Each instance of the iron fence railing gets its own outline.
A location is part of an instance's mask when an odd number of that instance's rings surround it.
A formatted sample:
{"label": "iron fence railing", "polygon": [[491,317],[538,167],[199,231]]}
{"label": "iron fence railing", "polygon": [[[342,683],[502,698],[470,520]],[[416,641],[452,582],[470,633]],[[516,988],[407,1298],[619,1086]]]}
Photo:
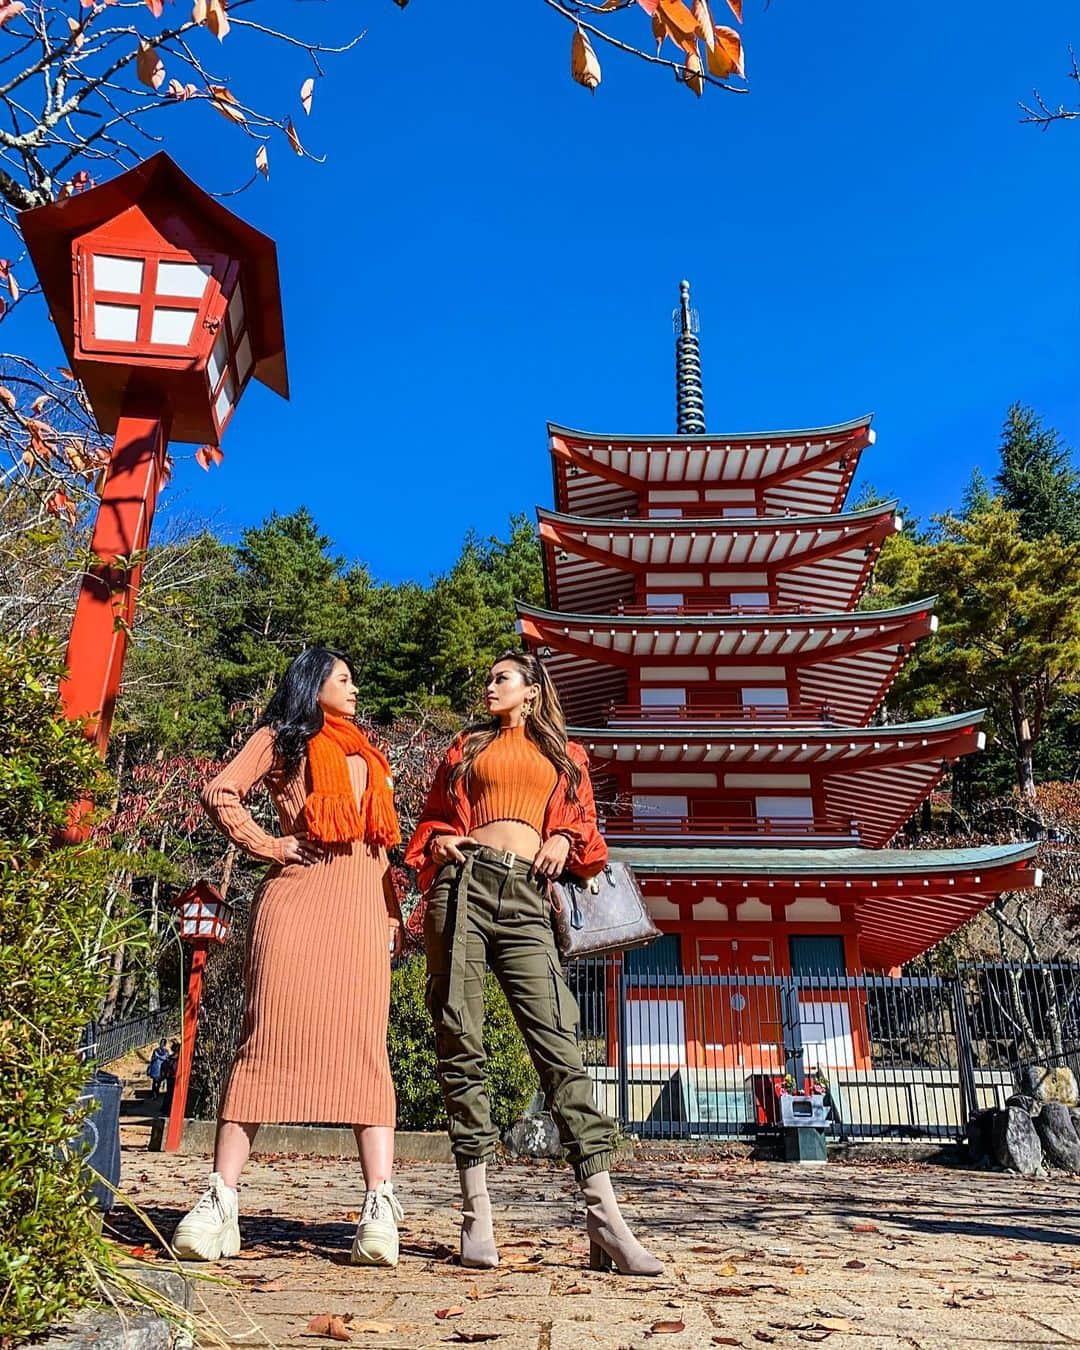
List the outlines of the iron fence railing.
{"label": "iron fence railing", "polygon": [[691,974],[649,967],[649,948],[625,961],[612,957],[571,964],[567,973],[581,1010],[579,1037],[598,1100],[630,1132],[644,1137],[745,1136],[779,1127],[779,1095],[785,1088],[824,1094],[833,1136],[845,1138],[963,1138],[972,1112],[1002,1103],[1018,1086],[1023,1065],[1066,1064],[1080,1071],[1080,965],[968,966],[949,976],[917,975],[772,974],[767,969]]}
{"label": "iron fence railing", "polygon": [[107,1065],[133,1050],[177,1034],[180,1024],[180,1014],[176,1009],[166,1008],[119,1022],[100,1024],[94,1021],[85,1029],[80,1053],[85,1059],[94,1061],[99,1065]]}

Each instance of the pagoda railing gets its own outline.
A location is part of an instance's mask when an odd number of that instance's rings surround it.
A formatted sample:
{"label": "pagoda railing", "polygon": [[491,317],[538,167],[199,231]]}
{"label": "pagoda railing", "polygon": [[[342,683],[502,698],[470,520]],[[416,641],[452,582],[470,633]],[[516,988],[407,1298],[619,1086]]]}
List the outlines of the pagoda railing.
{"label": "pagoda railing", "polygon": [[858,824],[854,819],[840,820],[817,817],[790,818],[777,816],[735,817],[696,817],[652,815],[608,816],[602,823],[603,832],[609,840],[624,838],[686,839],[737,838],[774,842],[796,840],[801,842],[840,841],[846,843],[857,842],[860,837]]}
{"label": "pagoda railing", "polygon": [[802,603],[780,603],[765,605],[733,605],[714,600],[688,601],[673,605],[651,604],[618,601],[613,608],[612,615],[629,617],[636,616],[695,616],[699,617],[808,615],[823,612],[820,608]]}
{"label": "pagoda railing", "polygon": [[608,722],[645,722],[653,724],[696,722],[740,724],[746,722],[763,724],[794,723],[825,725],[833,724],[835,720],[828,703],[810,703],[767,706],[746,705],[734,707],[730,704],[708,703],[657,705],[623,703],[611,705],[608,710]]}

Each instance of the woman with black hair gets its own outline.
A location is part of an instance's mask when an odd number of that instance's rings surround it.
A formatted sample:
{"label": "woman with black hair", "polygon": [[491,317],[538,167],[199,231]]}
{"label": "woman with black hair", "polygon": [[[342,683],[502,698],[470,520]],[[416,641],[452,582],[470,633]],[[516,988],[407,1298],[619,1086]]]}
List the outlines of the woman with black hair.
{"label": "woman with black hair", "polygon": [[577,1004],[561,973],[551,918],[550,883],[566,869],[584,879],[597,875],[607,862],[607,848],[599,833],[585,749],[568,739],[559,697],[542,663],[533,655],[510,651],[492,665],[484,693],[489,717],[466,729],[449,747],[407,850],[405,861],[417,869],[425,899],[424,932],[428,971],[428,1001],[435,1027],[439,1075],[462,1194],[461,1263],[479,1269],[499,1265],[485,1174],[499,1138],[492,1124],[484,1076],[483,979],[487,964],[494,970],[522,1033],[585,1200],[591,1267],[647,1277],[662,1273],[663,1265],[634,1239],[620,1213],[608,1172],[614,1156],[615,1123],[597,1108],[576,1040]]}
{"label": "woman with black hair", "polygon": [[[254,899],[245,965],[245,1002],[240,1042],[220,1107],[214,1165],[207,1190],[176,1228],[172,1247],[182,1259],[218,1260],[240,1250],[236,1188],[260,1122],[341,1122],[353,1125],[367,1190],[351,1255],[354,1264],[396,1265],[401,1211],[391,1185],[395,1099],[386,1045],[391,959],[400,945],[400,915],[385,850],[400,841],[389,764],[354,722],[357,692],[343,655],[322,647],[306,650],[291,663],[251,739],[202,793],[203,805],[224,833],[248,854],[272,864]],[[260,781],[268,788],[279,820],[280,836],[262,830],[243,803]]]}

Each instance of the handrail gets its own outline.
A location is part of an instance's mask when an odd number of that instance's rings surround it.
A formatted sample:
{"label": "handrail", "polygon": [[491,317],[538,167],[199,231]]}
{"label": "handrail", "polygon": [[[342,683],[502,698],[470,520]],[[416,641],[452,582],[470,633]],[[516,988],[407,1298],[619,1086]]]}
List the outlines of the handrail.
{"label": "handrail", "polygon": [[619,835],[665,837],[706,837],[714,835],[741,835],[749,837],[765,836],[770,838],[787,837],[804,839],[826,836],[856,840],[860,837],[858,824],[852,817],[843,822],[821,818],[790,818],[775,816],[735,817],[694,817],[650,815],[633,816],[609,816],[601,825],[608,838]]}
{"label": "handrail", "polygon": [[639,703],[614,703],[608,707],[608,721],[677,722],[722,722],[738,723],[747,721],[768,724],[787,722],[830,724],[834,721],[830,706],[826,703],[791,704],[779,706],[744,705],[740,706],[707,703],[660,705],[646,705]]}
{"label": "handrail", "polygon": [[655,605],[633,602],[617,601],[612,613],[619,616],[678,616],[682,615],[703,617],[807,615],[822,611],[804,603],[780,603],[768,605],[738,605],[726,604],[718,600],[686,601],[676,605]]}

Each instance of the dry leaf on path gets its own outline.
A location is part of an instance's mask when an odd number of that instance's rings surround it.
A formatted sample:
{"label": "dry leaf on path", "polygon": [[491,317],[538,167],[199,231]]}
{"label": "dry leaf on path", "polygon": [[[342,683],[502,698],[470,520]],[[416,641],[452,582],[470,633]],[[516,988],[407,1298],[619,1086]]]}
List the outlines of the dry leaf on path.
{"label": "dry leaf on path", "polygon": [[260,1280],[250,1284],[251,1291],[258,1293],[276,1292],[281,1290],[285,1287],[283,1281],[278,1278],[274,1278],[267,1280]]}
{"label": "dry leaf on path", "polygon": [[844,1263],[844,1269],[865,1269],[867,1263],[854,1259]]}
{"label": "dry leaf on path", "polygon": [[734,1346],[742,1346],[742,1341],[735,1337],[723,1335],[713,1335],[711,1343],[715,1345]]}
{"label": "dry leaf on path", "polygon": [[858,1222],[851,1225],[851,1230],[853,1233],[866,1234],[878,1233],[879,1230],[875,1224],[864,1222]]}
{"label": "dry leaf on path", "polygon": [[668,1320],[654,1323],[646,1334],[648,1336],[664,1334],[677,1334],[682,1333],[685,1329],[685,1323],[680,1320]]}
{"label": "dry leaf on path", "polygon": [[325,1336],[338,1341],[349,1341],[351,1337],[344,1320],[340,1315],[324,1314],[312,1318],[307,1325],[307,1331],[315,1335]]}
{"label": "dry leaf on path", "polygon": [[580,1284],[576,1284],[561,1292],[566,1296],[581,1295],[586,1295],[592,1292],[589,1287]]}
{"label": "dry leaf on path", "polygon": [[464,1306],[459,1305],[456,1305],[438,1310],[434,1314],[438,1319],[446,1319],[460,1316],[464,1314],[466,1310]]}
{"label": "dry leaf on path", "polygon": [[725,1262],[718,1270],[718,1274],[722,1276],[729,1277],[738,1274],[737,1266],[730,1262]]}
{"label": "dry leaf on path", "polygon": [[448,1339],[452,1342],[463,1343],[482,1343],[496,1340],[501,1337],[501,1333],[493,1332],[470,1332],[459,1329]]}

